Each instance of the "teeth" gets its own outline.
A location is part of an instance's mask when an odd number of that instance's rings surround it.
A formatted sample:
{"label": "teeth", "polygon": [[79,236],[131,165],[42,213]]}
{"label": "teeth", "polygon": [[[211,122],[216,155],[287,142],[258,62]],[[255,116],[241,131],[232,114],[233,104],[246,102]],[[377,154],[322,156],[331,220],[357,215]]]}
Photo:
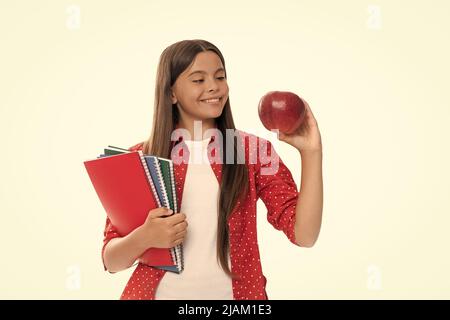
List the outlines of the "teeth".
{"label": "teeth", "polygon": [[207,103],[212,103],[217,102],[221,99],[217,98],[216,99],[204,100],[203,101]]}

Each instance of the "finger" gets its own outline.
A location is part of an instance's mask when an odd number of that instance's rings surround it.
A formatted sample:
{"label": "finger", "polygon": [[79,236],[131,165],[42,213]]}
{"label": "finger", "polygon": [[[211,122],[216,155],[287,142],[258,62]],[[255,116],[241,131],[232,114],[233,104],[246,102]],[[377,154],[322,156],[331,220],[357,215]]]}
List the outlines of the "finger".
{"label": "finger", "polygon": [[289,143],[291,140],[291,136],[290,134],[282,133],[280,135],[280,139],[281,141]]}
{"label": "finger", "polygon": [[309,104],[306,100],[302,98],[302,100],[305,106],[307,111],[310,112],[311,112],[311,110]]}
{"label": "finger", "polygon": [[306,109],[307,116],[308,115],[309,115],[311,119],[315,120],[314,121],[316,120],[312,111],[309,105],[306,101],[302,99],[305,105]]}
{"label": "finger", "polygon": [[181,222],[185,221],[186,217],[187,216],[183,213],[178,213],[168,218],[169,220],[169,224],[171,225],[175,225],[180,223]]}
{"label": "finger", "polygon": [[160,208],[155,209],[151,211],[150,212],[150,216],[153,218],[169,216],[173,213],[173,211],[167,208],[162,207]]}
{"label": "finger", "polygon": [[188,225],[186,221],[182,221],[184,222],[181,222],[175,225],[174,227],[177,233],[186,230]]}
{"label": "finger", "polygon": [[174,247],[180,244],[184,241],[184,238],[179,238],[181,239],[178,239],[174,241],[173,240],[172,247]]}
{"label": "finger", "polygon": [[178,239],[182,239],[186,236],[187,232],[187,230],[183,230],[185,231],[178,232],[175,236],[175,239],[178,240]]}

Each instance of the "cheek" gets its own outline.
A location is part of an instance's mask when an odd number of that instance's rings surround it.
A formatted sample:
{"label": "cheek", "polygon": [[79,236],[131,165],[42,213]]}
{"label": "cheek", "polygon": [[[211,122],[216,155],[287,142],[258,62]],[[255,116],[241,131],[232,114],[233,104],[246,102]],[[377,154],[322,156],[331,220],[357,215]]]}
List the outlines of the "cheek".
{"label": "cheek", "polygon": [[202,92],[198,87],[194,86],[187,86],[183,92],[182,97],[180,97],[180,100],[186,104],[192,104],[192,103],[197,101],[200,99]]}
{"label": "cheek", "polygon": [[224,102],[228,99],[229,95],[229,90],[228,85],[227,85],[224,91],[225,91],[226,95],[226,99],[224,99]]}
{"label": "cheek", "polygon": [[228,83],[225,79],[225,81],[223,81],[221,85],[222,85],[223,89],[227,91],[227,93],[229,89],[228,84]]}
{"label": "cheek", "polygon": [[199,87],[201,86],[191,86],[187,92],[186,91],[188,99],[192,102],[193,101],[199,101],[204,91]]}
{"label": "cheek", "polygon": [[192,112],[199,108],[201,106],[200,99],[202,97],[203,91],[199,90],[199,88],[191,87],[190,89],[186,91],[186,93],[182,102],[182,108],[188,112]]}

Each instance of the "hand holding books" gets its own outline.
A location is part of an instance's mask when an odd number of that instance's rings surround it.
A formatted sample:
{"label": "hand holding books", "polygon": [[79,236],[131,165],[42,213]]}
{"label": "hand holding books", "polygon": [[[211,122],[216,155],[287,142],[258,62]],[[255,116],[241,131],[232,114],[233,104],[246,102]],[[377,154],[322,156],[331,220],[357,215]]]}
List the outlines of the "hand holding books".
{"label": "hand holding books", "polygon": [[173,211],[166,208],[159,208],[150,210],[147,218],[143,225],[139,227],[139,235],[142,243],[145,244],[146,248],[171,248],[183,242],[187,231],[188,224],[186,220],[186,215],[182,213],[177,214],[173,214]]}
{"label": "hand holding books", "polygon": [[[168,271],[179,273],[184,270],[183,253],[183,241],[186,231],[187,223],[185,222],[186,216],[178,213],[178,202],[175,181],[175,169],[171,160],[151,155],[144,155],[142,151],[130,151],[126,149],[109,146],[97,159],[89,160],[84,162],[88,175],[112,225],[120,236],[123,237],[137,230],[138,237],[144,241],[143,246],[149,248],[138,260],[143,264]],[[167,215],[167,207],[177,214],[170,217],[161,218]]]}

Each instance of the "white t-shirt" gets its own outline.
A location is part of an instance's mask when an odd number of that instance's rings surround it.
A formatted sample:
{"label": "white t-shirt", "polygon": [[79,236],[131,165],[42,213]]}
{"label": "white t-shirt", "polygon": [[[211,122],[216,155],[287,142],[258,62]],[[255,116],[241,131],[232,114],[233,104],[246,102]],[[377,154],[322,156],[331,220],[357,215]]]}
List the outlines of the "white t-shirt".
{"label": "white t-shirt", "polygon": [[[184,269],[180,274],[166,272],[156,289],[155,299],[160,300],[168,299],[175,300],[179,299],[192,300],[233,300],[232,280],[222,269],[217,259],[217,234],[219,187],[218,181],[208,161],[207,148],[210,138],[199,141],[185,140],[190,154],[185,181],[181,207],[180,212],[186,214],[188,224],[187,233],[183,243]],[[230,258],[228,256],[228,263],[231,268]]]}

